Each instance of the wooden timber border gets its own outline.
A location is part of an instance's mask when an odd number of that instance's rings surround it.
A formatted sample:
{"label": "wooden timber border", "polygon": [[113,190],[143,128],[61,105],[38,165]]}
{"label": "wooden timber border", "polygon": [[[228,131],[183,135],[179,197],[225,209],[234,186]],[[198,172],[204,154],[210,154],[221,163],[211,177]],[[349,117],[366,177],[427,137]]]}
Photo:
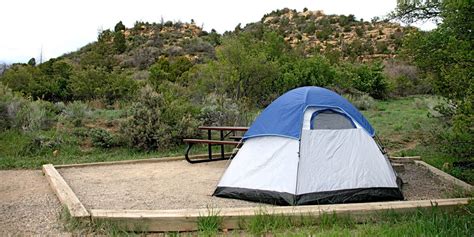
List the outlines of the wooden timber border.
{"label": "wooden timber border", "polygon": [[203,209],[167,210],[108,210],[90,209],[92,222],[109,221],[128,230],[136,230],[136,228],[143,228],[148,231],[156,232],[173,231],[196,231],[198,219],[209,215],[210,210],[223,219],[221,219],[220,229],[240,229],[250,219],[260,213],[285,216],[296,222],[302,221],[302,217],[310,217],[316,220],[324,214],[336,214],[339,216],[349,216],[357,221],[370,220],[374,219],[374,215],[383,213],[385,211],[393,211],[399,213],[413,212],[419,209],[427,209],[436,206],[442,209],[449,209],[461,205],[467,205],[470,199],[468,198],[458,198],[454,199],[423,200],[405,201],[380,202],[364,203],[299,206],[252,207],[244,208],[226,208],[213,210]]}
{"label": "wooden timber border", "polygon": [[[222,218],[220,229],[238,229],[251,218],[260,213],[283,215],[295,221],[301,221],[302,216],[318,219],[325,213],[351,216],[357,220],[374,219],[374,215],[389,210],[401,213],[414,211],[420,208],[425,209],[435,206],[445,209],[453,208],[460,205],[467,205],[472,198],[439,199],[431,200],[420,200],[364,203],[322,205],[298,206],[276,206],[212,209],[151,210],[118,210],[86,209],[69,186],[56,169],[75,168],[97,166],[144,163],[163,162],[184,160],[184,156],[170,157],[135,160],[130,160],[53,166],[49,164],[43,166],[43,171],[51,187],[58,197],[62,205],[66,207],[73,218],[95,222],[105,221],[112,222],[130,231],[136,230],[157,231],[192,231],[197,230],[197,223],[200,218],[208,216],[210,212],[216,214]],[[399,163],[408,162],[423,166],[436,175],[468,191],[472,191],[472,186],[424,162],[418,157],[392,157],[391,161]],[[197,158],[207,157],[207,154],[191,156]]]}
{"label": "wooden timber border", "polygon": [[79,200],[73,191],[54,167],[53,165],[49,164],[43,166],[43,171],[51,187],[56,194],[61,204],[67,208],[71,216],[77,218],[86,218],[90,217],[90,214]]}

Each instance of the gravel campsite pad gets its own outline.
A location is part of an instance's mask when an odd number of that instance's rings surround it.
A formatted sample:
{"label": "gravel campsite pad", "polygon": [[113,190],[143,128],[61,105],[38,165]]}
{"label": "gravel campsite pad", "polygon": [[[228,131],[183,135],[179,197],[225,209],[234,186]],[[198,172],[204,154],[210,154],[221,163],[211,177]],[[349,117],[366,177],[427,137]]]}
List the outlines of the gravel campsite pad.
{"label": "gravel campsite pad", "polygon": [[[61,174],[87,209],[159,209],[163,210],[168,209],[203,208],[211,207],[216,208],[262,206],[262,204],[230,199],[220,198],[211,196],[227,165],[227,161],[220,161],[196,164],[190,164],[185,161],[172,161],[166,162],[116,165],[58,169]],[[413,164],[405,164],[405,171],[400,174],[405,184],[403,190],[406,199],[411,200],[448,198],[455,188],[449,183],[430,173],[426,168]]]}
{"label": "gravel campsite pad", "polygon": [[62,224],[59,220],[59,214],[61,210],[61,206],[57,198],[40,170],[0,170],[0,176],[2,180],[0,183],[0,236],[29,236],[33,235],[48,236],[57,236],[70,235],[62,229]]}

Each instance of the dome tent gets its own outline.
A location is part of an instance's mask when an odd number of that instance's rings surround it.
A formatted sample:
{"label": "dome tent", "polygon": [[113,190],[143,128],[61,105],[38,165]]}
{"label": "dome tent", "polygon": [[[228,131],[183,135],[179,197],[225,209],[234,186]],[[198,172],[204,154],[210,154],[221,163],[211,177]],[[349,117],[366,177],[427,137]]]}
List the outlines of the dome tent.
{"label": "dome tent", "polygon": [[296,205],[396,200],[403,200],[403,195],[397,184],[397,177],[387,158],[383,154],[373,138],[375,132],[371,125],[353,105],[335,92],[319,87],[301,87],[285,93],[269,105],[257,118],[243,137],[245,142],[230,164],[218,184],[214,196],[240,199],[282,205]]}

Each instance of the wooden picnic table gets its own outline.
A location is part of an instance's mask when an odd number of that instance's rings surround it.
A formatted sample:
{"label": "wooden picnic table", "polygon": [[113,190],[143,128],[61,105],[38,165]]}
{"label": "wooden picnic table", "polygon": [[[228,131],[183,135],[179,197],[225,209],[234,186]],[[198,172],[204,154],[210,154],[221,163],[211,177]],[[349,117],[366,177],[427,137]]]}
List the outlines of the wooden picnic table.
{"label": "wooden picnic table", "polygon": [[[235,132],[244,132],[248,130],[248,127],[242,127],[220,126],[201,126],[197,128],[200,130],[207,130],[208,135],[207,140],[203,139],[183,139],[184,142],[188,144],[186,149],[185,156],[186,160],[190,163],[198,163],[229,159],[225,157],[225,153],[224,146],[227,145],[232,145],[237,146],[242,143],[242,136],[236,136]],[[189,160],[189,153],[191,149],[194,144],[208,144],[208,158],[199,160]],[[213,159],[212,154],[212,146],[219,145],[222,152],[220,158]],[[212,140],[212,131],[219,131],[219,140]],[[232,140],[224,140],[227,138],[234,139]]]}

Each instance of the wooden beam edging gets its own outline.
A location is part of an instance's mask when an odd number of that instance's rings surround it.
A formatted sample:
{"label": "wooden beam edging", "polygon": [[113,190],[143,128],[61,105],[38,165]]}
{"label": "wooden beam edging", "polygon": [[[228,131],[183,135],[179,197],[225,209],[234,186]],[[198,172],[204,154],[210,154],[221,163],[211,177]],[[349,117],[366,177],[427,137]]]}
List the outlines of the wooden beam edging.
{"label": "wooden beam edging", "polygon": [[471,185],[463,181],[458,179],[451,175],[441,170],[436,168],[437,167],[432,166],[427,163],[423,161],[417,161],[419,160],[415,161],[415,164],[423,166],[429,170],[429,171],[438,176],[466,190],[467,191],[473,191],[473,189]]}
{"label": "wooden beam edging", "polygon": [[421,157],[419,156],[413,156],[409,157],[389,157],[389,160],[393,162],[408,163],[413,163],[418,160],[421,160]]}
{"label": "wooden beam edging", "polygon": [[59,173],[52,164],[43,165],[43,171],[51,187],[56,194],[60,202],[63,206],[67,207],[72,217],[79,218],[88,218],[91,216],[87,210],[79,200],[75,194]]}
{"label": "wooden beam edging", "polygon": [[[176,156],[174,157],[151,158],[147,159],[127,160],[113,161],[101,162],[97,162],[76,164],[55,165],[54,167],[63,169],[64,168],[76,168],[94,166],[120,165],[127,164],[153,163],[164,162],[174,161],[185,160],[185,156]],[[189,157],[192,159],[203,158],[207,158],[209,154],[197,154],[199,155],[193,155]],[[213,153],[213,156],[217,156],[215,157],[222,155],[219,153]],[[228,153],[224,153],[225,156],[229,156],[233,153],[230,152]]]}
{"label": "wooden beam edging", "polygon": [[[374,218],[370,216],[388,210],[392,210],[396,212],[408,212],[415,211],[419,208],[429,208],[436,206],[439,208],[447,209],[462,205],[467,205],[470,199],[468,198],[459,198],[455,199],[422,200],[406,201],[378,202],[367,203],[339,204],[303,206],[269,207],[227,208],[213,210],[216,214],[222,218],[220,229],[239,229],[245,221],[253,217],[260,212],[277,215],[284,215],[296,221],[301,221],[301,216],[307,216],[313,218],[317,218],[325,213],[330,214],[347,215],[361,219]],[[197,222],[199,218],[207,216],[210,210],[206,209],[164,210],[112,210],[90,209],[92,222],[99,221],[110,221],[115,223],[128,230],[136,230],[137,226],[144,227],[140,230],[163,232],[161,231],[192,231],[197,230]]]}

